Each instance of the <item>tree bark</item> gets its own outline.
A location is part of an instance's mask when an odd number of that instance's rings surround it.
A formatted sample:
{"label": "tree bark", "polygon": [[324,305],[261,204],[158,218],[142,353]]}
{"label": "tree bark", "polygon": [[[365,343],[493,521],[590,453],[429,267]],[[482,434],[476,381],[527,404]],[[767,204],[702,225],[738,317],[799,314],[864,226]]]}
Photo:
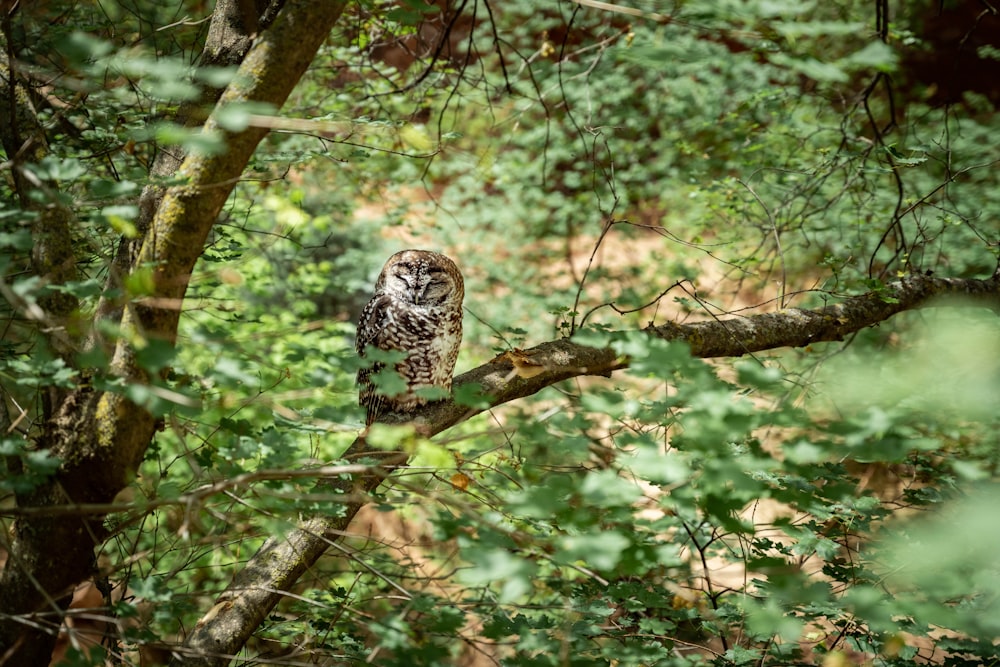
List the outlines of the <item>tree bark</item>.
{"label": "tree bark", "polygon": [[[110,373],[130,383],[147,383],[147,373],[137,364],[133,345],[136,340],[160,339],[174,343],[181,306],[191,272],[218,214],[266,130],[253,127],[238,133],[226,133],[215,120],[215,112],[207,118],[202,131],[223,134],[228,149],[223,155],[186,157],[176,173],[183,184],[166,189],[131,267],[151,267],[151,290],[146,298],[126,305],[121,322],[122,337],[115,344]],[[94,549],[103,539],[102,517],[63,517],[18,519],[9,548],[9,560],[0,577],[0,596],[4,613],[0,618],[0,665],[47,665],[61,615],[74,586],[94,572]],[[154,416],[119,394],[83,386],[69,393],[37,442],[63,461],[54,479],[17,498],[20,507],[109,502],[134,476],[155,429]],[[325,0],[288,0],[267,30],[260,34],[244,59],[237,76],[221,96],[216,109],[245,102],[264,102],[280,108],[314,57],[347,3]]]}
{"label": "tree bark", "polygon": [[[236,67],[242,63],[257,32],[270,26],[284,1],[278,0],[231,0],[218,0],[213,11],[212,18],[199,66]],[[134,238],[122,238],[115,258],[110,268],[106,293],[113,293],[121,286],[123,278],[134,268],[138,253],[166,191],[160,183],[175,175],[187,154],[181,146],[160,147],[153,161],[149,172],[150,183],[144,187],[138,202],[139,213],[135,224],[139,234]],[[199,100],[182,103],[172,122],[187,127],[193,127],[205,122],[205,110],[215,105],[223,93],[225,88],[206,88]],[[118,320],[121,315],[121,306],[114,300],[102,299],[97,310],[97,318]]]}
{"label": "tree bark", "polygon": [[[644,329],[649,335],[666,340],[687,342],[695,358],[736,357],[764,350],[842,340],[850,334],[880,324],[899,312],[935,305],[980,306],[1000,312],[1000,268],[989,280],[953,279],[913,276],[857,297],[816,310],[793,309],[738,318],[685,324],[668,324]],[[229,663],[296,580],[323,555],[328,546],[341,539],[350,522],[363,503],[361,498],[346,503],[340,515],[312,517],[286,536],[268,539],[175,652],[171,666],[220,667]],[[491,407],[525,397],[564,380],[582,376],[607,376],[628,366],[628,360],[609,348],[594,348],[565,339],[544,343],[528,350],[504,353],[483,365],[454,378],[454,389],[478,385],[485,401],[473,408],[447,400],[428,405],[415,414],[388,414],[382,421],[395,424],[416,422],[421,433],[430,437]],[[388,460],[385,467],[333,485],[334,492],[364,494],[375,491],[392,466],[406,463]],[[343,455],[348,461],[366,457],[386,460],[394,454],[368,449],[363,438],[358,438]]]}
{"label": "tree bark", "polygon": [[[35,214],[31,226],[32,241],[31,270],[47,286],[60,286],[75,279],[77,268],[71,231],[75,216],[66,204],[60,200],[53,184],[42,181],[28,166],[37,164],[50,154],[44,131],[32,107],[30,92],[13,65],[19,54],[11,35],[10,12],[3,11],[0,34],[0,141],[11,165],[11,178],[21,209]],[[66,333],[68,323],[78,304],[77,298],[67,292],[53,291],[44,292],[34,301],[29,297],[20,297],[3,285],[3,295],[14,309],[21,311],[37,330],[51,332],[46,336],[48,346],[70,366],[73,346]],[[41,414],[48,419],[65,396],[65,390],[49,386],[41,395]]]}

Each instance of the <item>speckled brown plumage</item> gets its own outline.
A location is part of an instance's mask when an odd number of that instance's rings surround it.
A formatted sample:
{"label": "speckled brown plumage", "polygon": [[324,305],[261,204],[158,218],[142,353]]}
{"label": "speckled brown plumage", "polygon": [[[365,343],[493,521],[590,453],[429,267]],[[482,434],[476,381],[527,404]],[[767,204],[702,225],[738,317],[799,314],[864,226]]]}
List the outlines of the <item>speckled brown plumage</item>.
{"label": "speckled brown plumage", "polygon": [[412,249],[399,252],[388,259],[376,282],[374,295],[362,311],[357,330],[356,349],[363,358],[369,346],[382,350],[406,352],[408,356],[396,364],[396,371],[408,386],[405,392],[387,396],[377,393],[370,377],[385,365],[377,363],[358,372],[359,401],[367,410],[366,425],[373,423],[381,413],[388,411],[408,411],[426,403],[427,399],[414,393],[420,389],[434,387],[450,391],[453,372],[462,336],[462,303],[464,295],[464,282],[461,272],[452,260],[440,253]]}

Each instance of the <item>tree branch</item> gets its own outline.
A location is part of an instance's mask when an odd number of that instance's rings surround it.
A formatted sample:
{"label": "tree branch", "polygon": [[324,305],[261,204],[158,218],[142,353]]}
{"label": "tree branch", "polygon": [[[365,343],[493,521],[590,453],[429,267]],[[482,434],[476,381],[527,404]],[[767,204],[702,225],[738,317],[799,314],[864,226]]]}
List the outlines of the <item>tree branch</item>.
{"label": "tree branch", "polygon": [[[237,67],[242,63],[251,46],[257,32],[270,26],[284,0],[257,0],[256,5],[253,0],[217,0],[199,65],[203,67]],[[141,245],[167,190],[159,184],[177,172],[186,156],[185,150],[180,146],[159,149],[153,161],[149,175],[151,182],[144,187],[138,202],[139,213],[135,224],[138,231],[136,238],[122,238],[115,258],[110,268],[106,292],[112,293],[121,286],[122,279],[134,268]],[[206,87],[199,99],[182,103],[172,121],[184,127],[194,127],[204,122],[206,111],[217,103],[225,88]],[[120,305],[112,300],[102,299],[97,310],[97,319],[105,319],[120,311]]]}
{"label": "tree branch", "polygon": [[[989,280],[953,279],[913,276],[874,291],[816,310],[792,309],[732,319],[685,324],[668,324],[644,329],[653,337],[688,342],[695,357],[739,357],[752,352],[783,347],[798,347],[826,341],[839,341],[849,334],[874,326],[902,311],[937,305],[982,306],[1000,312],[1000,269]],[[341,515],[312,517],[286,535],[268,539],[176,651],[172,665],[220,666],[227,665],[296,580],[323,555],[327,547],[340,539],[363,502],[352,500],[344,505]],[[454,388],[478,386],[489,403],[472,409],[447,399],[422,408],[416,416],[419,431],[429,437],[492,407],[530,395],[566,379],[589,375],[610,376],[613,371],[627,367],[629,361],[608,348],[594,348],[563,339],[544,343],[528,350],[509,352],[455,378]],[[331,490],[356,496],[375,491],[400,454],[369,450],[363,438],[358,438],[343,455],[349,461],[371,457],[382,464],[378,472],[332,483]],[[414,414],[392,413],[383,419],[389,423],[400,424],[414,421]]]}
{"label": "tree branch", "polygon": [[739,356],[759,351],[783,347],[803,347],[814,343],[842,341],[849,335],[865,328],[875,326],[901,312],[934,305],[937,298],[941,305],[976,305],[1000,312],[1000,268],[991,278],[986,280],[938,278],[918,275],[907,277],[865,294],[817,310],[789,309],[747,317],[683,325],[668,324],[646,329],[653,335],[668,340],[684,340],[691,345],[693,355],[702,358]]}

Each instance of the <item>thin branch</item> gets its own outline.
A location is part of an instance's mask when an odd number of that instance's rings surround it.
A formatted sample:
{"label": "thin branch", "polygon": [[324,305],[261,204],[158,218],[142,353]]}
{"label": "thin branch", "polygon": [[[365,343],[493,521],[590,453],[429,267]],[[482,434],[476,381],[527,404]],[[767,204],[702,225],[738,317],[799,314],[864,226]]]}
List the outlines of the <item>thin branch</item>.
{"label": "thin branch", "polygon": [[[222,479],[212,483],[203,485],[187,493],[171,498],[156,498],[144,503],[69,503],[61,505],[14,507],[0,509],[0,516],[13,517],[103,515],[114,513],[139,510],[142,514],[164,506],[177,505],[191,508],[214,495],[262,481],[287,481],[314,478],[318,479],[340,475],[363,474],[370,474],[374,471],[372,466],[358,464],[324,466],[294,470],[272,469],[257,470]],[[327,495],[322,495],[323,500],[338,500]],[[296,498],[305,498],[300,494]]]}

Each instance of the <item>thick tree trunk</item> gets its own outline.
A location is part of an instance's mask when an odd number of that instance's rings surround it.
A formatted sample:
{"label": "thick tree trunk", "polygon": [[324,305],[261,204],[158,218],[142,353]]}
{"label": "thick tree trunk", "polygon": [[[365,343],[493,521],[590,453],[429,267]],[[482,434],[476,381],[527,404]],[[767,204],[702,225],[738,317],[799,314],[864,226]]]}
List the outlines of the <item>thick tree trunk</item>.
{"label": "thick tree trunk", "polygon": [[[126,305],[121,322],[122,336],[115,345],[111,373],[130,383],[144,383],[148,378],[136,361],[132,341],[155,338],[173,342],[188,281],[212,225],[266,130],[253,127],[238,133],[225,133],[210,115],[203,131],[223,133],[228,150],[222,155],[186,157],[176,173],[185,184],[167,189],[157,206],[140,249],[126,263],[130,266],[152,266],[152,292],[147,298]],[[85,519],[65,516],[44,519],[37,517],[18,519],[9,549],[9,560],[0,578],[0,665],[47,665],[64,605],[74,586],[94,573],[94,547],[102,541],[102,516]],[[155,430],[154,416],[117,393],[100,392],[84,385],[68,394],[37,443],[63,461],[55,478],[17,499],[21,507],[108,502],[132,479]],[[265,32],[261,32],[244,59],[237,77],[221,96],[216,109],[245,102],[264,102],[280,108],[310,63],[347,3],[325,0],[288,0]]]}
{"label": "thick tree trunk", "polygon": [[[763,350],[841,340],[850,334],[878,324],[900,312],[933,305],[975,305],[1000,311],[1000,270],[989,280],[949,279],[915,276],[840,303],[817,310],[792,309],[746,317],[689,324],[669,324],[646,329],[647,334],[667,340],[687,342],[696,358],[737,357]],[[299,576],[317,561],[331,543],[338,541],[363,503],[355,498],[344,505],[341,515],[313,517],[285,536],[270,538],[247,564],[174,654],[173,666],[221,667],[228,664]],[[544,343],[528,350],[504,353],[486,364],[454,378],[455,389],[476,384],[486,399],[480,407],[470,408],[448,400],[426,406],[416,415],[421,433],[432,436],[491,407],[527,396],[564,380],[587,375],[607,376],[628,366],[628,360],[609,348],[594,348],[565,339]],[[400,465],[398,459],[339,485],[334,491],[362,494],[374,491],[384,478],[390,464]],[[387,457],[391,454],[367,449],[363,439],[357,439],[343,456],[350,461],[363,457]],[[399,424],[412,421],[415,415],[389,414],[382,421]]]}

